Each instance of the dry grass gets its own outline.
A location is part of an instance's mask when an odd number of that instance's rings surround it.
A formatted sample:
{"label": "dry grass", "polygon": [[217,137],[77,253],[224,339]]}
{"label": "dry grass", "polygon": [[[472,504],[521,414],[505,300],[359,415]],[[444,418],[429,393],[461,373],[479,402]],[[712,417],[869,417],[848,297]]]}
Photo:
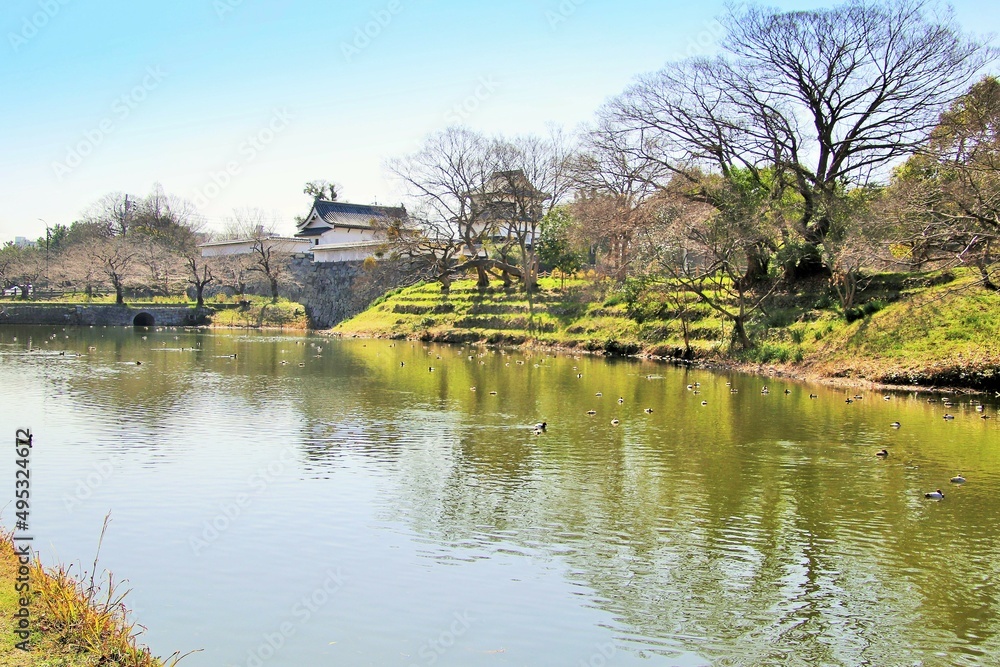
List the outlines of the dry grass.
{"label": "dry grass", "polygon": [[[184,656],[175,653],[164,660],[154,657],[148,648],[138,642],[143,629],[130,619],[124,600],[128,592],[106,572],[106,580],[95,580],[94,575],[74,577],[69,567],[61,565],[46,569],[33,558],[30,568],[30,581],[32,590],[30,651],[26,652],[14,647],[17,641],[10,621],[17,604],[16,596],[0,595],[0,609],[4,639],[0,646],[0,667],[79,667],[97,665],[112,667],[174,667]],[[6,592],[14,590],[13,581],[18,565],[10,535],[0,535],[1,562],[0,581]]]}

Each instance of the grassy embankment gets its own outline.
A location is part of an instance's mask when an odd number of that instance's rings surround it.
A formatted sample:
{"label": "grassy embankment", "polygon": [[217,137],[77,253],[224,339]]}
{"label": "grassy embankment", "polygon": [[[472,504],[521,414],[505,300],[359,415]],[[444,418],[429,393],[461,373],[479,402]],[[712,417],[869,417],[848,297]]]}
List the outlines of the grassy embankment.
{"label": "grassy embankment", "polygon": [[152,656],[147,648],[138,645],[136,625],[128,621],[122,601],[123,595],[109,581],[106,589],[77,582],[62,566],[46,571],[34,561],[29,565],[32,595],[30,606],[30,650],[26,652],[16,646],[24,640],[15,634],[20,593],[15,590],[19,566],[9,535],[0,535],[0,667],[91,667],[99,665],[114,667],[172,667],[180,659],[175,656],[163,661]]}
{"label": "grassy embankment", "polygon": [[872,277],[854,310],[845,315],[824,284],[806,286],[797,293],[778,293],[769,298],[748,329],[757,346],[751,351],[737,351],[728,343],[733,326],[707,305],[693,301],[679,306],[662,286],[617,288],[608,281],[567,280],[562,290],[558,279],[542,279],[531,304],[521,292],[505,292],[497,286],[481,294],[469,280],[455,282],[450,294],[442,293],[438,284],[426,284],[388,293],[363,313],[333,329],[333,334],[416,338],[433,341],[547,345],[613,353],[674,357],[683,354],[682,313],[689,331],[689,341],[696,358],[734,364],[768,364],[789,372],[895,384],[945,385],[1000,389],[1000,295],[976,287],[971,276],[959,271],[922,274],[883,274]]}

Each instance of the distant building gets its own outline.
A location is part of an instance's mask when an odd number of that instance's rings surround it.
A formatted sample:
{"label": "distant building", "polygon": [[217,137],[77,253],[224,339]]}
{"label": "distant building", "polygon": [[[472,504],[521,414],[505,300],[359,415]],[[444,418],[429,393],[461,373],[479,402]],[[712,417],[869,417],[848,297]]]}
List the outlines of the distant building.
{"label": "distant building", "polygon": [[264,242],[279,252],[311,254],[313,262],[319,263],[363,260],[375,254],[386,241],[385,228],[391,225],[406,229],[410,221],[404,207],[389,207],[373,205],[362,205],[316,199],[310,212],[299,225],[294,237],[270,236],[207,242],[199,246],[203,257],[213,257],[253,253],[255,243]]}
{"label": "distant building", "polygon": [[38,243],[36,241],[30,240],[25,237],[21,236],[16,236],[13,242],[15,246],[22,248],[31,248],[38,247]]}
{"label": "distant building", "polygon": [[263,243],[277,252],[298,253],[308,252],[311,244],[301,239],[274,235],[254,238],[246,238],[207,242],[200,245],[202,257],[214,257],[247,254],[251,254],[258,242]]}
{"label": "distant building", "polygon": [[475,234],[482,234],[488,229],[492,230],[485,239],[501,244],[513,240],[523,238],[527,247],[534,245],[534,234],[542,217],[543,203],[552,197],[538,189],[529,181],[522,169],[494,172],[481,191],[466,193],[473,207],[481,211],[472,226]]}
{"label": "distant building", "polygon": [[320,199],[316,199],[310,212],[299,225],[295,238],[309,242],[314,263],[362,260],[374,254],[386,241],[385,229],[391,225],[406,228],[410,222],[405,207],[391,207],[372,205],[361,205]]}

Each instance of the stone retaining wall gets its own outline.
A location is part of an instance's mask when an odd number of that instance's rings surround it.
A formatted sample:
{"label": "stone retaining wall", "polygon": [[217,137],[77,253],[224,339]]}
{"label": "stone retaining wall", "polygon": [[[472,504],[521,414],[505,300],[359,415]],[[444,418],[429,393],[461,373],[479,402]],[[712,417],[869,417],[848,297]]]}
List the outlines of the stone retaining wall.
{"label": "stone retaining wall", "polygon": [[328,328],[365,310],[372,301],[387,291],[403,284],[407,277],[399,265],[387,260],[366,263],[361,261],[326,263],[314,263],[307,254],[292,258],[290,268],[297,284],[288,291],[289,298],[303,304],[313,328]]}
{"label": "stone retaining wall", "polygon": [[149,326],[189,326],[209,324],[213,310],[206,308],[201,309],[179,306],[160,306],[150,307],[106,305],[45,305],[26,303],[0,303],[0,324],[124,326],[144,325]]}

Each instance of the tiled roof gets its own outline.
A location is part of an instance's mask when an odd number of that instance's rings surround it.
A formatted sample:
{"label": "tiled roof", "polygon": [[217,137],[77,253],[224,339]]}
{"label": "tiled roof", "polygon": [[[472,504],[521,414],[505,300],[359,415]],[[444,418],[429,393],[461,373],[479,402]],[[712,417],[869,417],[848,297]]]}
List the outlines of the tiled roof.
{"label": "tiled roof", "polygon": [[[390,207],[371,205],[361,205],[317,199],[314,203],[313,212],[323,221],[332,226],[371,229],[371,220],[379,219],[395,218],[405,220],[407,216],[405,208],[401,207]],[[298,235],[308,235],[312,230],[299,231]],[[309,221],[312,217],[312,213],[305,219]]]}

